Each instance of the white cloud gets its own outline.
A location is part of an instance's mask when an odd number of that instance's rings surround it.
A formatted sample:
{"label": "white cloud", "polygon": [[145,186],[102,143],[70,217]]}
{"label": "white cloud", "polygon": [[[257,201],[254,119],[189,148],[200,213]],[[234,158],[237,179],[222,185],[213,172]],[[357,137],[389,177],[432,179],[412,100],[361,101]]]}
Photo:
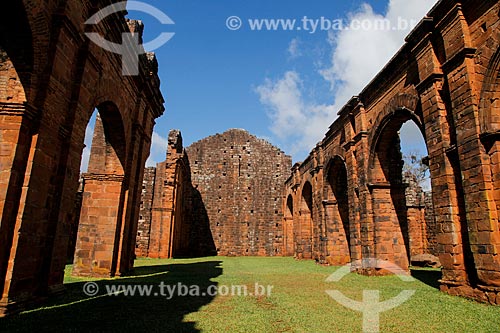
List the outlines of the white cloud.
{"label": "white cloud", "polygon": [[283,78],[275,82],[268,79],[265,80],[264,84],[256,88],[257,93],[259,94],[261,103],[271,108],[269,115],[273,123],[272,132],[280,138],[285,138],[293,134],[298,124],[307,121],[303,112],[303,107],[302,96],[300,88],[301,82],[298,74],[294,71],[290,71],[285,74]]}
{"label": "white cloud", "polygon": [[329,81],[335,94],[335,102],[336,108],[340,108],[354,95],[360,92],[391,58],[404,43],[404,39],[418,21],[424,17],[437,0],[390,0],[386,16],[375,13],[370,5],[364,3],[359,10],[349,15],[349,21],[368,22],[375,22],[383,20],[388,20],[392,29],[385,30],[369,29],[355,29],[338,31],[329,34],[329,41],[333,48],[330,66],[320,72],[324,79]]}
{"label": "white cloud", "polygon": [[309,104],[305,103],[301,92],[302,82],[298,73],[293,71],[285,72],[284,78],[274,81],[266,79],[263,85],[256,88],[256,92],[259,94],[261,103],[268,107],[269,113],[268,114],[272,121],[271,130],[277,137],[283,140],[288,139],[293,139],[291,144],[286,148],[291,150],[292,154],[312,148],[319,141],[318,133],[321,135],[325,125],[329,120],[334,112],[332,106]]}
{"label": "white cloud", "polygon": [[166,157],[166,153],[168,144],[168,139],[163,137],[159,134],[157,132],[153,132],[151,146],[150,155],[146,162],[146,167],[155,167],[157,163],[164,161]]}
{"label": "white cloud", "polygon": [[88,172],[87,171],[90,157],[90,153],[92,142],[92,141],[94,130],[93,124],[95,123],[95,119],[94,122],[89,122],[86,129],[84,142],[85,146],[82,153],[82,157],[80,169],[82,173]]}
{"label": "white cloud", "polygon": [[297,38],[293,38],[295,39],[292,39],[287,50],[287,51],[289,55],[290,59],[294,59],[299,57],[303,55],[302,54],[300,47],[300,40]]}
{"label": "white cloud", "polygon": [[[306,102],[302,92],[304,83],[300,80],[300,74],[293,71],[286,72],[282,79],[274,80],[266,79],[264,83],[256,89],[262,104],[268,106],[272,132],[285,142],[285,149],[290,149],[292,154],[299,153],[300,157],[305,156],[324,135],[331,124],[336,118],[338,110],[353,96],[358,94],[383,67],[404,43],[404,38],[414,26],[408,24],[406,29],[391,29],[383,31],[374,29],[370,30],[353,29],[349,30],[336,31],[329,34],[328,41],[332,48],[330,64],[319,72],[322,78],[329,83],[334,96],[332,105],[319,105],[314,102]],[[348,21],[358,20],[374,22],[384,19],[390,21],[392,27],[398,27],[398,22],[418,23],[437,0],[390,0],[387,13],[383,15],[375,13],[370,5],[364,4],[355,12],[351,13],[348,17]],[[300,52],[298,46],[298,40],[292,40],[287,51],[291,55]]]}

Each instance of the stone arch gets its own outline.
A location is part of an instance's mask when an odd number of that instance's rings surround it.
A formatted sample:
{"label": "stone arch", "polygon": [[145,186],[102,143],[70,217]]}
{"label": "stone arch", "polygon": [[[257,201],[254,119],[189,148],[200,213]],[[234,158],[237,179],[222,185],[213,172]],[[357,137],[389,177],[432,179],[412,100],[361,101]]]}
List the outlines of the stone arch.
{"label": "stone arch", "polygon": [[284,238],[285,236],[284,245],[284,256],[292,256],[294,247],[294,235],[293,231],[294,221],[294,207],[293,196],[292,194],[288,194],[285,205],[284,213]]}
{"label": "stone arch", "polygon": [[285,216],[289,218],[293,218],[293,198],[291,194],[289,194],[287,198],[286,205],[286,211]]}
{"label": "stone arch", "polygon": [[29,106],[29,101],[34,63],[33,39],[26,10],[21,2],[16,1],[5,3],[0,14],[0,164],[2,168],[0,172],[0,287],[5,293],[10,290],[10,277],[16,268],[12,258],[15,253],[11,247],[19,242],[19,233],[15,231],[20,228],[20,223],[17,218],[22,199],[23,184],[31,146],[32,133],[36,128],[37,115],[34,109]]}
{"label": "stone arch", "polygon": [[[403,104],[399,104],[390,103],[394,106],[394,110],[386,107],[383,112],[379,114],[370,134],[369,139],[369,145],[370,149],[369,162],[370,170],[376,163],[375,159],[377,154],[376,149],[379,145],[380,141],[384,139],[383,133],[396,133],[401,128],[402,124],[410,120],[414,122],[418,127],[425,140],[426,137],[424,127],[424,125],[420,117],[414,110],[418,108],[418,104],[413,103],[410,109],[408,103]],[[372,179],[372,182],[377,180]],[[370,176],[374,174],[371,172]]]}
{"label": "stone arch", "polygon": [[[18,1],[13,1],[6,4],[2,11],[0,29],[0,66],[1,77],[4,82],[0,86],[0,100],[4,103],[9,102],[27,102],[30,90],[34,64],[34,60],[33,37],[31,31],[27,14],[22,3]],[[13,26],[17,26],[16,30],[8,29]]]}
{"label": "stone arch", "polygon": [[104,102],[97,106],[97,114],[92,143],[88,171],[82,175],[83,181],[83,199],[77,237],[73,273],[77,275],[108,276],[114,276],[119,255],[119,238],[127,197],[127,182],[126,139],[122,116],[117,106],[112,102]]}
{"label": "stone arch", "polygon": [[486,74],[481,94],[479,111],[480,115],[481,136],[484,146],[486,154],[489,158],[490,177],[491,181],[487,185],[491,194],[487,196],[492,199],[491,211],[490,215],[493,228],[494,239],[498,239],[500,232],[500,142],[500,46],[491,59]]}
{"label": "stone arch", "polygon": [[[482,138],[485,145],[485,149],[490,158],[490,163],[493,188],[495,192],[494,198],[499,198],[500,184],[500,121],[500,46],[491,60],[487,70],[481,94],[480,105],[480,117]],[[500,211],[500,200],[497,199],[496,201],[497,219]]]}
{"label": "stone arch", "polygon": [[[78,166],[83,145],[83,134],[79,145],[80,125],[85,126],[85,117],[91,106],[100,105],[108,98],[92,105],[98,93],[111,97],[121,115],[117,117],[107,110],[102,118],[102,133],[112,133],[103,143],[108,168],[101,171],[99,181],[116,180],[120,187],[109,186],[92,202],[110,207],[103,215],[115,217],[116,233],[104,232],[101,237],[103,241],[91,251],[113,252],[111,263],[122,273],[132,268],[132,235],[136,219],[140,185],[155,119],[163,113],[163,99],[160,91],[155,57],[140,57],[140,75],[134,78],[124,77],[117,70],[122,59],[89,42],[84,33],[84,20],[87,12],[95,10],[96,3],[18,0],[6,2],[0,13],[0,104],[0,242],[0,287],[3,291],[0,307],[0,315],[21,307],[33,298],[39,298],[62,289],[67,253],[69,224],[74,224],[75,200],[79,174]],[[120,14],[107,20],[106,28],[119,32],[128,25],[125,18]],[[106,263],[97,263],[103,268],[110,266]],[[101,108],[110,108],[111,104],[103,104]],[[118,199],[119,205],[112,205]]]}
{"label": "stone arch", "polygon": [[330,159],[325,170],[324,189],[324,196],[325,200],[323,202],[325,214],[325,238],[327,255],[326,260],[330,265],[343,265],[349,263],[351,260],[350,250],[351,246],[348,191],[348,177],[346,165],[344,159],[338,155]]}
{"label": "stone arch", "polygon": [[310,182],[306,181],[302,187],[300,194],[300,203],[298,209],[298,222],[296,236],[296,256],[301,259],[312,259],[313,239],[313,189]]}
{"label": "stone arch", "polygon": [[417,243],[416,239],[423,237],[422,233],[409,234],[414,231],[409,221],[412,221],[406,201],[405,185],[403,179],[403,161],[400,146],[399,130],[406,121],[414,121],[419,128],[424,138],[425,136],[420,118],[415,112],[405,107],[400,106],[392,111],[386,112],[384,117],[379,119],[370,136],[369,185],[372,203],[374,227],[375,253],[376,258],[390,261],[403,268],[409,267],[412,244],[411,238]]}
{"label": "stone arch", "polygon": [[105,102],[97,106],[98,113],[94,130],[89,165],[89,173],[95,173],[125,175],[126,157],[126,150],[127,152],[125,130],[122,116],[117,106],[112,102]]}
{"label": "stone arch", "polygon": [[[143,119],[136,119],[130,114],[134,112],[129,104],[124,103],[125,101],[118,99],[114,97],[115,92],[112,89],[113,85],[109,84],[105,84],[101,82],[102,87],[98,86],[99,91],[95,92],[100,94],[95,99],[92,106],[95,108],[89,108],[84,120],[87,124],[95,109],[97,109],[101,118],[106,117],[105,112],[110,120],[109,124],[113,126],[113,120],[119,120],[121,135],[125,138],[129,138],[134,122],[139,122]],[[131,143],[127,141],[122,141],[126,148]]]}
{"label": "stone arch", "polygon": [[486,73],[481,93],[480,104],[480,119],[481,133],[486,134],[500,133],[500,91],[499,87],[500,77],[500,49],[499,47],[491,59]]}

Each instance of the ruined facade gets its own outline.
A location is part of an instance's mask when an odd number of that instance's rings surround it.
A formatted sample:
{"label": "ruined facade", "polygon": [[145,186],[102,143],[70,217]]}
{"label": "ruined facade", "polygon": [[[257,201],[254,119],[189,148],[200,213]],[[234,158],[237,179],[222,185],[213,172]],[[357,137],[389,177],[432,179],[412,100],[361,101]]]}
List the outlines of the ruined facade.
{"label": "ruined facade", "polygon": [[[282,225],[282,198],[284,182],[291,167],[291,158],[267,142],[251,135],[243,130],[234,129],[199,141],[184,150],[182,146],[182,139],[178,131],[172,131],[169,136],[169,143],[166,161],[157,165],[149,244],[147,257],[166,258],[176,256],[212,254],[242,256],[265,256],[282,255],[283,230]],[[138,248],[137,254],[142,256],[145,252],[144,248]]]}
{"label": "ruined facade", "polygon": [[282,241],[282,188],[291,167],[291,158],[282,151],[263,140],[257,138],[242,130],[236,129],[198,141],[186,149],[191,165],[193,185],[197,188],[203,198],[217,250],[218,255],[258,255],[262,256],[281,255]]}
{"label": "ruined facade", "polygon": [[144,165],[148,156],[154,120],[163,113],[163,100],[159,88],[156,59],[153,54],[142,55],[139,60],[139,76],[122,76],[122,56],[104,50],[90,41],[84,34],[84,29],[95,31],[108,40],[118,43],[122,42],[122,32],[142,34],[142,25],[138,22],[125,20],[123,12],[114,14],[96,25],[87,28],[84,23],[94,13],[115,1],[54,1],[21,0],[4,2],[0,15],[0,286],[1,292],[0,315],[17,310],[25,304],[62,290],[69,240],[77,212],[75,205],[79,183],[81,158],[86,127],[95,108],[99,111],[93,142],[89,172],[84,176],[85,188],[82,201],[82,211],[76,245],[75,270],[76,274],[109,276],[127,271],[132,263]]}
{"label": "ruined facade", "polygon": [[[500,233],[499,225],[500,201],[500,5],[498,1],[463,1],[441,0],[408,36],[404,45],[388,64],[358,96],[354,97],[340,110],[338,119],[333,123],[323,139],[304,162],[294,166],[292,175],[286,182],[286,199],[284,203],[285,251],[298,257],[326,260],[333,264],[356,263],[353,269],[366,274],[379,274],[380,270],[366,265],[370,262],[357,260],[372,258],[386,260],[406,269],[413,254],[435,247],[442,265],[441,290],[454,295],[460,295],[495,304],[500,304]],[[424,230],[418,224],[425,219],[406,199],[398,132],[405,121],[413,121],[418,125],[427,145],[435,222],[427,218],[438,232],[435,238],[422,244],[422,237],[414,234]]]}

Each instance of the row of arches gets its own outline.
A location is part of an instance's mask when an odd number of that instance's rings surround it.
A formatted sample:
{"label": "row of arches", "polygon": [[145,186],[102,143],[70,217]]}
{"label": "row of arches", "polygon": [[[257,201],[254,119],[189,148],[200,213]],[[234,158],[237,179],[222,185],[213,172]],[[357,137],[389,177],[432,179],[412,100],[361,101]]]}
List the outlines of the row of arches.
{"label": "row of arches", "polygon": [[[400,143],[400,130],[403,124],[409,121],[415,122],[418,116],[405,109],[400,109],[385,120],[370,155],[369,182],[366,189],[370,196],[369,205],[372,211],[373,225],[371,230],[361,227],[359,218],[362,209],[359,205],[360,189],[353,185],[357,183],[349,172],[345,157],[338,155],[331,157],[323,170],[315,176],[307,177],[301,186],[287,196],[285,220],[293,221],[292,225],[293,233],[288,232],[289,253],[299,258],[314,259],[324,264],[343,265],[362,257],[361,241],[363,237],[373,237],[376,244],[374,248],[369,250],[364,254],[393,262],[405,267],[409,266],[412,255],[435,253],[435,249],[428,249],[426,239],[428,227],[424,218],[423,191],[418,193],[422,195],[417,206],[413,207],[407,201],[406,195],[408,186],[405,182],[403,171],[403,159]],[[294,211],[294,203],[299,206]]]}
{"label": "row of arches", "polygon": [[[488,65],[485,70],[478,68],[474,74],[483,79],[464,83],[455,79],[473,65],[465,58],[446,74],[436,73],[433,79],[419,84],[418,89],[410,85],[403,92],[396,94],[382,107],[373,107],[366,111],[360,99],[348,102],[347,109],[331,127],[324,141],[319,144],[304,163],[294,167],[292,176],[286,184],[285,247],[288,255],[336,265],[341,265],[361,259],[374,258],[390,261],[405,269],[409,267],[414,256],[421,254],[436,254],[443,265],[442,289],[454,294],[476,293],[477,297],[486,300],[487,290],[498,290],[500,283],[500,263],[496,254],[499,247],[500,227],[498,222],[500,209],[500,103],[500,49],[497,41],[495,51],[491,53],[491,39],[487,50],[481,49],[475,55]],[[400,131],[404,123],[412,123],[418,128],[425,143],[432,190],[432,221],[408,199],[407,180],[403,172]],[[481,94],[468,96],[470,104],[464,105],[463,84]],[[362,272],[377,273],[360,267]]]}
{"label": "row of arches", "polygon": [[[82,19],[106,5],[103,1],[65,3],[32,1],[12,1],[5,4],[0,14],[0,292],[0,315],[16,310],[34,298],[48,295],[62,290],[65,265],[68,261],[69,249],[76,241],[75,274],[108,276],[122,273],[132,267],[136,226],[139,211],[140,187],[146,159],[148,155],[154,120],[164,112],[156,73],[146,57],[141,60],[141,73],[134,81],[121,75],[121,59],[119,55],[109,54],[85,38]],[[86,128],[94,111],[96,114],[88,172],[83,176],[84,186],[82,213],[75,206],[79,186],[81,162]],[[118,32],[127,26],[124,18],[117,16],[106,23]],[[63,25],[57,18],[68,14]],[[75,10],[82,14],[77,16],[68,13]],[[106,27],[99,27],[100,32],[105,33]]]}

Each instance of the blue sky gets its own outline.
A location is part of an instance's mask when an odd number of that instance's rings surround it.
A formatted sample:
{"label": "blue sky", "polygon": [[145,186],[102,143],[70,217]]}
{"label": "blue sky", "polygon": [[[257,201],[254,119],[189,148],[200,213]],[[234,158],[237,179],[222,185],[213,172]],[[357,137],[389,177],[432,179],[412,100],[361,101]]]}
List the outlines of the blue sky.
{"label": "blue sky", "polygon": [[[164,116],[158,119],[153,138],[153,146],[148,164],[152,165],[165,159],[166,138],[170,129],[180,129],[186,146],[207,136],[233,128],[242,128],[277,145],[297,161],[304,159],[315,143],[322,139],[328,127],[335,119],[337,112],[350,96],[355,95],[364,87],[402,45],[409,28],[396,31],[315,31],[251,31],[248,19],[295,19],[299,22],[302,18],[340,20],[349,23],[354,19],[369,20],[384,18],[394,22],[399,18],[420,20],[436,1],[432,0],[347,1],[333,0],[251,0],[142,0],[164,12],[174,21],[176,25],[162,25],[154,18],[145,13],[130,11],[128,17],[142,20],[145,24],[144,42],[151,41],[162,32],[175,32],[175,37],[156,51],[166,110]],[[419,150],[426,155],[420,135],[413,126],[401,132],[405,150]],[[243,26],[238,31],[232,31],[226,27],[226,19],[231,16],[240,16]]]}

